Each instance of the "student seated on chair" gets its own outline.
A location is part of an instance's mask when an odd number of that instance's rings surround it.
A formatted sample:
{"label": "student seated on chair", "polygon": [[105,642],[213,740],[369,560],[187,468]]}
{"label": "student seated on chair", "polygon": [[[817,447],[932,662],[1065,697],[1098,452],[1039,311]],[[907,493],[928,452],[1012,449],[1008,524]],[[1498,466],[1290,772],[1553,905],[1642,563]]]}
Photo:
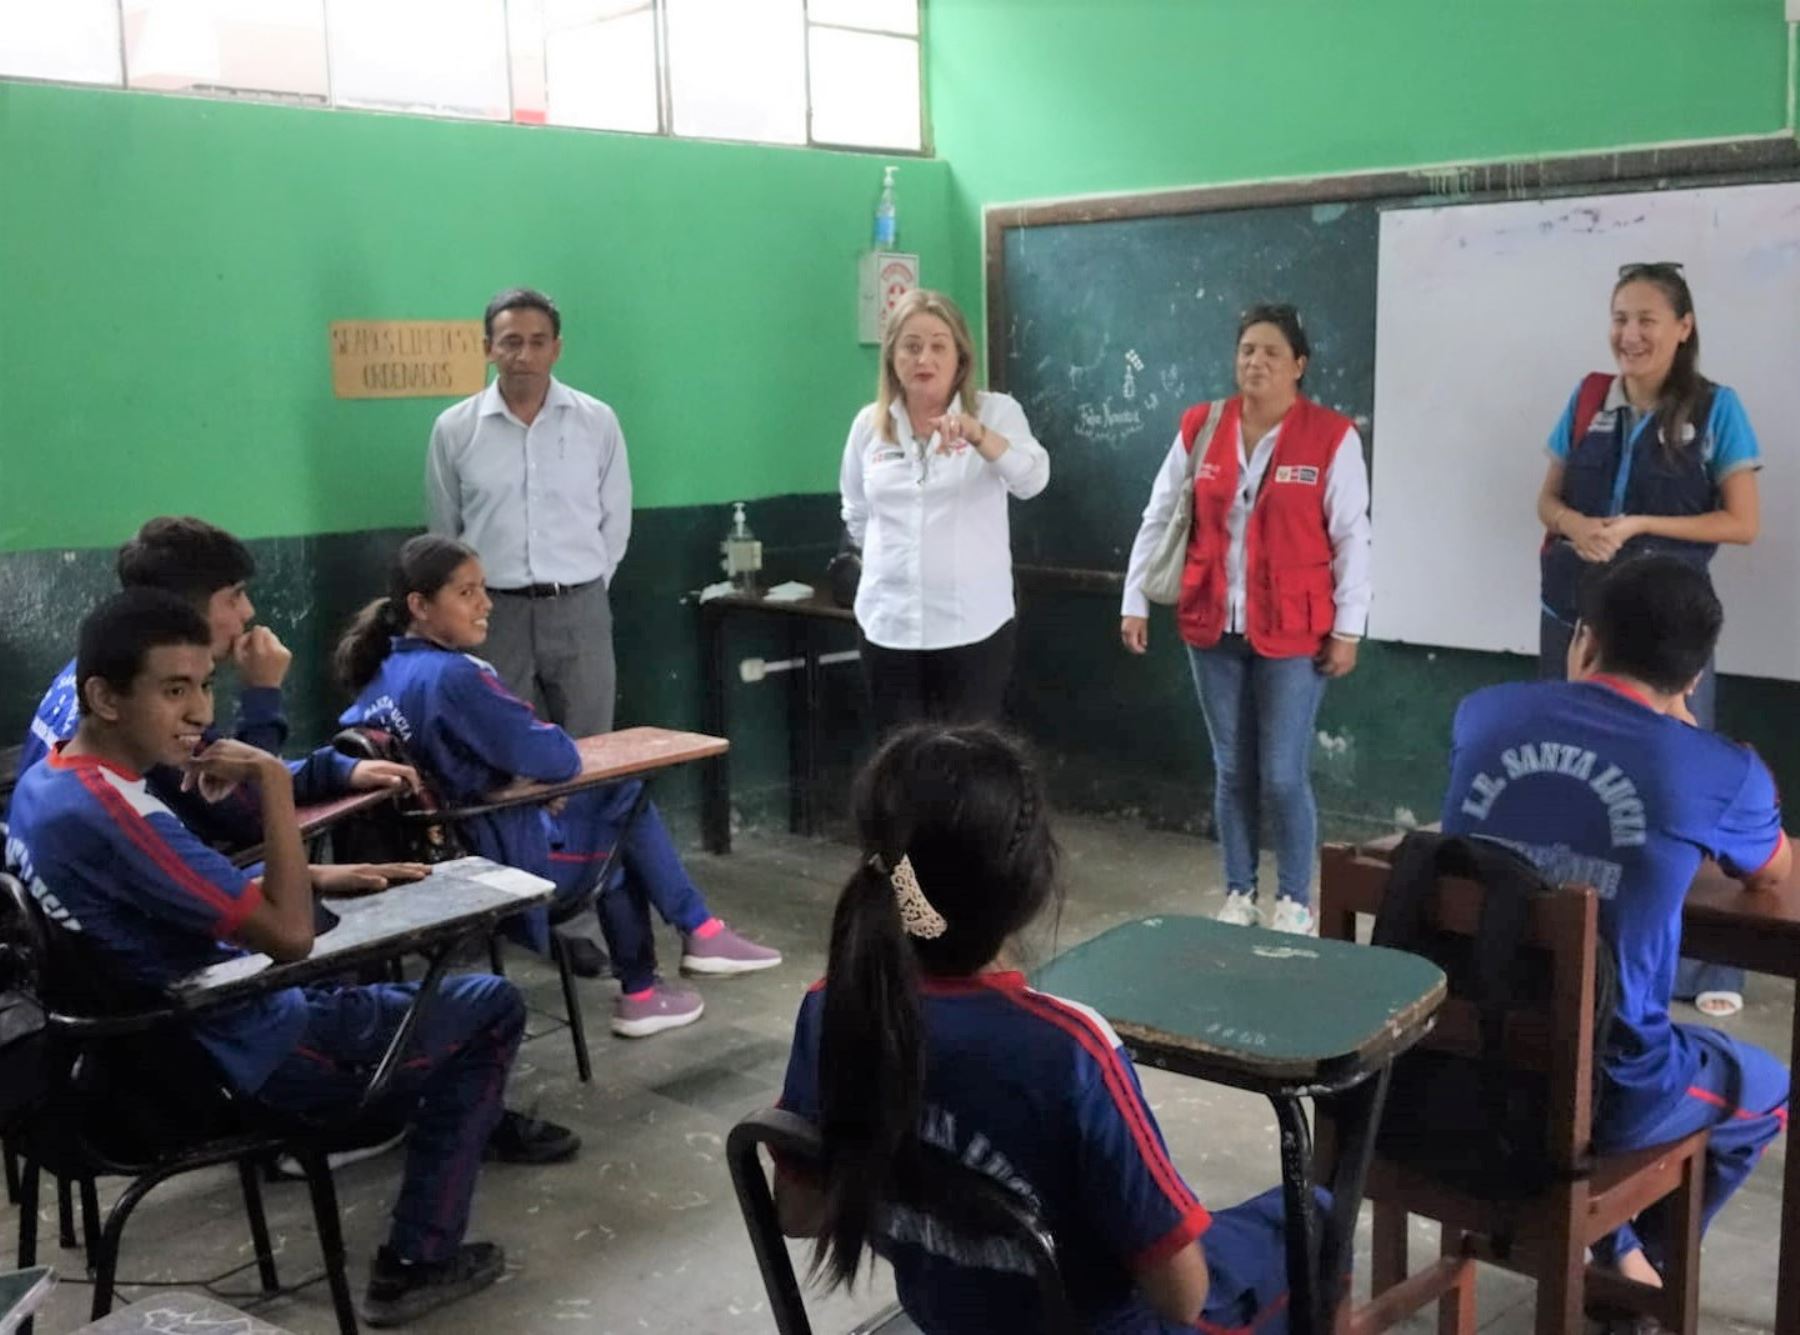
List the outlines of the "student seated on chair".
{"label": "student seated on chair", "polygon": [[1210,1216],[1177,1170],[1117,1034],[1091,1009],[1033,990],[1006,960],[1007,944],[1054,904],[1056,854],[1037,777],[1016,747],[985,725],[925,724],[892,735],[859,778],[854,804],[862,858],[836,903],[827,975],[803,1000],[780,1106],[819,1125],[827,1176],[813,1181],[778,1163],[775,1198],[785,1232],[819,1238],[816,1259],[833,1282],[849,1284],[870,1248],[893,1262],[900,1301],[920,1328],[935,1332],[1021,1331],[1035,1304],[1034,1283],[1001,1255],[963,1255],[930,1224],[889,1203],[924,1141],[988,1172],[1028,1201],[1055,1239],[1063,1283],[1083,1328],[1115,1334],[1220,1328],[1286,1331],[1286,1263],[1280,1188]]}
{"label": "student seated on chair", "polygon": [[[389,592],[360,613],[336,651],[339,679],[358,698],[341,716],[340,724],[376,726],[397,736],[444,804],[470,806],[517,778],[556,782],[576,776],[582,764],[572,737],[544,721],[500,682],[490,665],[469,654],[487,638],[490,602],[481,565],[471,548],[448,538],[424,534],[403,544],[390,573]],[[683,934],[682,969],[694,974],[730,974],[765,969],[781,963],[779,953],[748,941],[715,918],[680,862],[657,808],[647,803],[632,820],[644,784],[629,781],[578,792],[547,805],[518,806],[464,820],[460,831],[474,852],[554,880],[565,905],[590,895],[616,841],[619,846],[610,882],[597,897],[598,917],[621,989],[612,1018],[612,1032],[629,1038],[646,1036],[698,1020],[704,1005],[697,992],[658,978],[650,907]],[[549,914],[539,911],[528,923],[530,944],[541,951],[549,946]]]}
{"label": "student seated on chair", "polygon": [[[250,624],[255,613],[245,587],[255,572],[254,558],[239,538],[192,516],[150,519],[118,552],[116,566],[121,587],[160,589],[189,601],[208,621],[214,663],[234,665],[241,682],[236,738],[278,755],[289,735],[280,692],[292,655],[269,627]],[[241,848],[257,842],[261,827],[253,791],[242,787],[222,796],[184,785],[181,769],[157,767],[146,775],[150,791],[209,844]],[[324,748],[291,765],[297,802],[307,805],[354,790],[401,786],[416,781],[409,768],[382,761],[357,761]],[[41,760],[56,743],[74,735],[79,717],[76,665],[72,660],[55,679],[36,710],[20,754],[19,773]],[[209,727],[206,741],[218,735]]]}
{"label": "student seated on chair", "polygon": [[[1703,1199],[1703,1228],[1750,1172],[1764,1149],[1786,1124],[1791,1076],[1774,1057],[1710,1028],[1672,1022],[1669,1009],[1680,947],[1683,900],[1704,858],[1712,858],[1753,891],[1780,885],[1793,864],[1773,778],[1754,752],[1697,726],[1685,699],[1707,669],[1722,623],[1722,611],[1704,572],[1673,556],[1635,557],[1597,573],[1584,591],[1581,618],[1569,649],[1568,682],[1517,683],[1486,688],[1463,700],[1455,718],[1450,781],[1442,817],[1445,832],[1494,839],[1523,853],[1552,881],[1593,885],[1599,893],[1599,931],[1617,956],[1621,1000],[1603,1056],[1605,1082],[1593,1123],[1594,1144],[1603,1152],[1653,1147],[1711,1127]],[[1652,1212],[1596,1247],[1597,1259],[1644,1283],[1660,1284],[1660,1264],[1672,1245]]]}
{"label": "student seated on chair", "polygon": [[[314,939],[313,885],[295,816],[292,775],[280,759],[232,738],[200,743],[212,724],[210,628],[191,604],[165,592],[134,588],[114,597],[83,621],[77,658],[79,727],[18,781],[7,852],[52,921],[80,934],[133,982],[158,990],[208,964],[255,950],[283,962],[307,957]],[[406,1164],[389,1236],[376,1255],[364,1312],[371,1325],[394,1325],[493,1282],[504,1269],[499,1246],[463,1241],[479,1161],[502,1114],[502,1094],[524,1026],[524,1003],[509,981],[467,974],[444,979],[388,1089],[387,1099],[411,1124]],[[369,1076],[413,1001],[416,984],[280,990],[196,1017],[192,1032],[234,1088],[281,1113],[327,1123],[355,1117]],[[149,789],[143,775],[157,766],[256,789],[266,852],[263,875],[254,879],[197,839]],[[538,1139],[574,1151],[572,1132],[533,1122]],[[426,869],[401,869],[394,877],[416,879]]]}

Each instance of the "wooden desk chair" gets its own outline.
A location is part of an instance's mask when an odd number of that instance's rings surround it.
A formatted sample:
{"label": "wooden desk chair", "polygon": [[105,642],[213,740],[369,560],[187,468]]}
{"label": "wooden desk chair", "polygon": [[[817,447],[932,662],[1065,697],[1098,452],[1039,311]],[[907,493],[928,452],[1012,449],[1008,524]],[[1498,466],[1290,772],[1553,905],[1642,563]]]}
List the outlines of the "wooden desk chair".
{"label": "wooden desk chair", "polygon": [[[1668,1329],[1693,1335],[1698,1317],[1699,1233],[1706,1132],[1651,1150],[1598,1156],[1591,1146],[1597,897],[1586,887],[1564,887],[1531,903],[1524,939],[1538,986],[1521,986],[1508,1016],[1503,1050],[1506,1066],[1525,1080],[1542,1081],[1549,1185],[1510,1200],[1484,1199],[1406,1161],[1405,1147],[1379,1140],[1365,1191],[1374,1208],[1370,1303],[1340,1312],[1339,1335],[1381,1332],[1435,1300],[1440,1302],[1440,1330],[1447,1335],[1472,1335],[1475,1329],[1474,1261],[1481,1260],[1531,1275],[1538,1284],[1536,1328],[1540,1335],[1564,1335],[1581,1329],[1587,1303],[1653,1316]],[[1379,911],[1390,876],[1389,863],[1341,844],[1322,849],[1320,935],[1354,942],[1357,916]],[[1585,1248],[1666,1197],[1675,1243],[1660,1292],[1586,1265]],[[1418,1050],[1480,1059],[1481,1016],[1464,979],[1451,970],[1450,996]],[[1472,881],[1444,878],[1427,918],[1446,937],[1474,938],[1480,918],[1484,889]],[[1408,1217],[1415,1213],[1443,1224],[1440,1260],[1425,1272],[1407,1276]]]}
{"label": "wooden desk chair", "polygon": [[[961,1238],[1007,1243],[1027,1258],[1038,1292],[1042,1335],[1074,1335],[1079,1328],[1063,1287],[1053,1239],[1019,1197],[987,1175],[935,1149],[925,1156],[908,1202]],[[778,1335],[813,1335],[786,1240],[779,1225],[770,1183],[759,1153],[764,1146],[793,1165],[819,1167],[821,1140],[814,1124],[790,1112],[772,1108],[745,1116],[728,1134],[726,1150],[734,1187],[760,1270]],[[916,1335],[917,1328],[897,1303],[857,1327],[848,1335]]]}
{"label": "wooden desk chair", "polygon": [[[432,791],[426,771],[415,763],[398,737],[384,730],[359,725],[345,728],[332,740],[336,750],[364,759],[382,759],[411,765],[419,772],[423,791],[416,800],[399,806],[396,818],[369,817],[366,824],[346,823],[347,834],[339,836],[349,861],[417,860],[433,863],[464,855],[468,851],[458,832],[458,821],[489,808],[449,806]],[[621,834],[601,866],[594,894],[550,906],[550,957],[557,969],[580,1082],[591,1083],[592,1069],[577,981],[561,935],[555,929],[590,909],[610,874],[624,830],[636,819],[647,801],[647,784],[621,827]],[[497,933],[489,938],[490,967],[495,974],[505,976],[501,938]]]}

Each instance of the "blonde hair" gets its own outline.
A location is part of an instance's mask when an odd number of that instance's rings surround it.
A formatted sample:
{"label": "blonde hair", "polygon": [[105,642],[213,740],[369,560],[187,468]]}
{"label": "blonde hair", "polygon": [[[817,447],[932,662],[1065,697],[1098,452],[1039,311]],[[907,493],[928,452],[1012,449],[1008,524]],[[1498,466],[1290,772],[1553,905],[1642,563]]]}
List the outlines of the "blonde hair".
{"label": "blonde hair", "polygon": [[904,394],[893,364],[895,349],[902,329],[912,317],[922,313],[937,317],[949,327],[958,353],[958,369],[951,388],[951,398],[961,394],[964,412],[971,414],[977,413],[977,370],[974,346],[967,321],[955,303],[943,294],[928,289],[914,289],[900,298],[886,320],[882,341],[874,424],[879,437],[890,442],[896,439],[890,410],[894,401],[904,402]]}

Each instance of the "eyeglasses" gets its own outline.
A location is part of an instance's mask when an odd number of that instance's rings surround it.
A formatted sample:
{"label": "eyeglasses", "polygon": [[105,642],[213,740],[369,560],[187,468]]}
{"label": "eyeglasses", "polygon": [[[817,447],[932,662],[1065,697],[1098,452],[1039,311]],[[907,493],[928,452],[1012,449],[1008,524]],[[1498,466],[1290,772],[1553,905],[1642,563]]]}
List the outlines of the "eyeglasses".
{"label": "eyeglasses", "polygon": [[1684,265],[1680,262],[1669,261],[1627,263],[1619,267],[1618,276],[1621,281],[1642,277],[1683,278]]}

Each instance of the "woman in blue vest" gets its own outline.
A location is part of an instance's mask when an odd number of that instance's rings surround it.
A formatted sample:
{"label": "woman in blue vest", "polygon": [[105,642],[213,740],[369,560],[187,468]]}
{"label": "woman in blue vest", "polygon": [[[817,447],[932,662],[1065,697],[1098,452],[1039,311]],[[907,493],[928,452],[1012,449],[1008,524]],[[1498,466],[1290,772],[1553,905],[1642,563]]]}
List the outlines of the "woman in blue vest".
{"label": "woman in blue vest", "polygon": [[1146,652],[1148,624],[1143,578],[1183,487],[1193,481],[1193,517],[1177,611],[1211,744],[1215,773],[1215,818],[1224,856],[1227,898],[1219,919],[1245,926],[1258,921],[1259,814],[1271,815],[1277,867],[1277,899],[1270,925],[1279,930],[1310,934],[1314,925],[1310,903],[1317,844],[1317,812],[1309,776],[1313,728],[1326,681],[1353,670],[1370,603],[1368,483],[1360,436],[1350,420],[1299,393],[1310,355],[1310,342],[1292,305],[1263,305],[1240,317],[1236,355],[1237,396],[1190,408],[1157,476],[1127,568],[1120,635],[1129,652]]}
{"label": "woman in blue vest", "polygon": [[[1610,346],[1619,371],[1585,376],[1549,437],[1551,459],[1536,505],[1547,535],[1541,554],[1540,676],[1564,679],[1580,588],[1587,573],[1624,555],[1665,551],[1704,570],[1721,543],[1750,544],[1758,534],[1759,445],[1738,395],[1699,373],[1700,343],[1692,295],[1679,263],[1633,263],[1622,267],[1612,295]],[[1742,1008],[1743,971],[1683,960],[1674,992],[1716,1018]],[[1699,726],[1713,728],[1716,689],[1710,662],[1688,704]]]}

